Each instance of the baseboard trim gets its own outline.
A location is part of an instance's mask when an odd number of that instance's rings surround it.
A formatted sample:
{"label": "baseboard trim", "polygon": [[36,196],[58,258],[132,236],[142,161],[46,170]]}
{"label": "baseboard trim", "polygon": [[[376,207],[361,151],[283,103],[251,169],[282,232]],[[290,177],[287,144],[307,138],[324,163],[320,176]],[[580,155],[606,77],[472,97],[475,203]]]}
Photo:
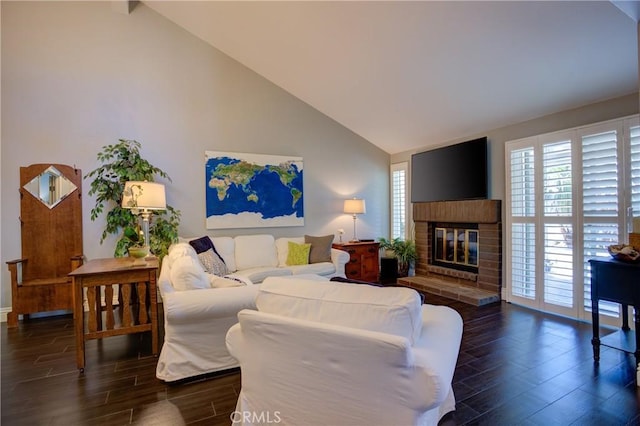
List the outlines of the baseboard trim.
{"label": "baseboard trim", "polygon": [[[70,310],[58,310],[56,311],[41,312],[31,313],[29,317],[33,319],[40,318],[45,318],[47,317],[68,314],[74,312]],[[7,318],[8,314],[13,310],[10,306],[5,308],[0,308],[0,323],[7,322]],[[23,319],[23,315],[19,315],[17,320],[21,321]]]}
{"label": "baseboard trim", "polygon": [[3,322],[7,322],[7,316],[11,311],[12,310],[11,307],[7,307],[5,308],[0,308],[0,323]]}

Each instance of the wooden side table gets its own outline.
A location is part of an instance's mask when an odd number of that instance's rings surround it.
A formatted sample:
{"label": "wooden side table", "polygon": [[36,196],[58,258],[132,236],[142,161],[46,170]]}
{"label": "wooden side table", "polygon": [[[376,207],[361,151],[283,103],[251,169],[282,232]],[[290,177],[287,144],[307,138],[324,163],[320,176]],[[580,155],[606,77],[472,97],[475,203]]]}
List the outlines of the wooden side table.
{"label": "wooden side table", "polygon": [[[629,326],[628,311],[628,306],[633,306],[635,313],[635,329],[640,330],[640,289],[638,285],[640,281],[640,264],[627,263],[607,258],[589,260],[591,268],[591,294],[593,337],[592,341],[594,360],[599,361],[599,345],[604,345],[630,353],[635,355],[637,362],[640,362],[640,332],[631,331]],[[599,300],[605,300],[622,304],[622,327],[615,337],[619,342],[630,342],[630,345],[613,345],[608,342],[601,341],[599,334]]]}
{"label": "wooden side table", "polygon": [[[623,351],[627,353],[634,354],[636,362],[636,385],[640,387],[640,286],[640,264],[627,263],[608,258],[589,260],[591,268],[591,300],[593,336],[592,341],[594,361],[598,362],[600,358],[600,346],[602,345]],[[601,299],[622,304],[622,325],[621,329],[602,338],[599,335],[599,308],[598,303]],[[634,313],[635,331],[631,330],[629,326],[628,309],[629,305],[634,307]]]}
{"label": "wooden side table", "polygon": [[345,266],[345,271],[347,278],[352,279],[373,282],[378,282],[379,266],[379,242],[354,242],[352,243],[337,243],[333,244],[333,248],[345,251],[350,254],[350,260]]}
{"label": "wooden side table", "polygon": [[[123,257],[91,260],[69,274],[73,282],[73,304],[77,367],[83,373],[85,365],[84,341],[119,335],[151,331],[152,335],[152,355],[158,355],[158,324],[156,282],[159,263],[157,259],[149,259],[145,265],[133,265],[133,258]],[[119,304],[113,307],[113,285],[119,285]],[[86,288],[88,306],[86,330],[85,327],[85,313],[83,307],[83,292]],[[101,296],[104,287],[105,307],[102,306]],[[147,296],[149,301],[147,306]]]}

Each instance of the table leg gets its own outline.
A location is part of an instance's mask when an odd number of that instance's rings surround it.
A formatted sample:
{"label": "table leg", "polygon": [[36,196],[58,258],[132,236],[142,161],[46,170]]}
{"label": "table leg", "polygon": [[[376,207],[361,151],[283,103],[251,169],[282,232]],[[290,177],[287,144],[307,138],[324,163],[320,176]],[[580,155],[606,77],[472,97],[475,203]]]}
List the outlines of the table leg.
{"label": "table leg", "polygon": [[84,340],[84,315],[83,302],[82,277],[73,277],[72,283],[73,287],[73,303],[74,307],[73,312],[75,334],[76,354],[76,359],[77,367],[83,374],[85,365]]}
{"label": "table leg", "polygon": [[150,310],[151,321],[152,331],[152,354],[157,356],[159,352],[158,345],[159,347],[158,334],[158,323],[157,300],[157,292],[156,273],[154,270],[151,274],[149,281],[149,288]]}
{"label": "table leg", "polygon": [[105,301],[106,329],[111,330],[114,328],[114,323],[113,300],[113,285],[105,285]]}
{"label": "table leg", "polygon": [[640,386],[640,327],[640,306],[634,306],[635,335],[635,354],[634,352],[636,363],[636,386]]}
{"label": "table leg", "polygon": [[636,364],[640,363],[640,306],[634,306],[634,310],[635,330],[636,330],[635,335],[635,351],[634,353],[636,361]]}
{"label": "table leg", "polygon": [[138,300],[139,309],[138,316],[138,324],[147,324],[148,320],[146,301],[146,294],[147,282],[138,282],[136,285]]}
{"label": "table leg", "polygon": [[[97,315],[96,310],[98,305],[96,303],[100,303],[99,300],[96,302],[96,287],[88,287],[87,289],[88,313],[88,328],[89,332],[94,332],[98,330],[97,321]],[[98,308],[97,312],[99,313],[100,311]]]}
{"label": "table leg", "polygon": [[123,312],[123,316],[122,323],[123,327],[132,327],[131,308],[131,289],[133,285],[130,283],[121,283],[121,289],[123,302],[122,304]]}
{"label": "table leg", "polygon": [[622,318],[623,322],[622,326],[622,330],[626,331],[630,331],[629,324],[628,305],[624,304],[621,304],[622,312]]}
{"label": "table leg", "polygon": [[598,301],[592,298],[591,304],[592,306],[592,322],[593,336],[592,341],[593,351],[593,356],[595,361],[598,362],[600,358],[600,350],[599,327],[599,312]]}

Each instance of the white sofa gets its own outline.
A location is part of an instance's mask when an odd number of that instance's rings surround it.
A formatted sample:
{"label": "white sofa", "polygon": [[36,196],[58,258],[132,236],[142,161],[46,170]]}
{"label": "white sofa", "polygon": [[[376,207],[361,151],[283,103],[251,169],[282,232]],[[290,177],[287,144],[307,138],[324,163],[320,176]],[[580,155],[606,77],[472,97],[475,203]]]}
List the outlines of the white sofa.
{"label": "white sofa", "polygon": [[277,238],[265,234],[234,237],[212,237],[214,246],[224,261],[230,273],[226,279],[205,273],[194,249],[184,239],[170,248],[169,253],[163,260],[158,281],[164,315],[164,341],[158,361],[156,375],[160,379],[169,382],[237,367],[237,360],[228,353],[225,344],[225,335],[229,328],[237,322],[237,314],[241,309],[255,308],[255,299],[260,282],[267,276],[305,276],[311,274],[318,279],[326,280],[334,276],[344,276],[344,267],[349,258],[348,253],[331,248],[331,262],[291,266],[286,265],[288,242],[304,243],[304,237],[294,238]]}
{"label": "white sofa", "polygon": [[[232,237],[210,237],[213,244],[229,270],[231,276],[250,281],[254,284],[262,282],[266,277],[275,276],[284,276],[302,274],[313,274],[330,277],[336,276],[345,277],[345,265],[350,259],[348,254],[344,251],[330,248],[330,261],[291,266],[287,265],[288,249],[288,242],[299,244],[305,243],[305,237],[290,237],[276,238],[268,234],[258,234]],[[187,242],[192,239],[181,238],[180,242]]]}
{"label": "white sofa", "polygon": [[[446,306],[421,305],[420,296],[412,289],[395,287],[389,288],[352,284],[315,282],[295,278],[290,279],[268,278],[259,288],[256,301],[257,310],[245,309],[238,314],[239,322],[228,331],[226,343],[230,353],[240,361],[243,383],[232,422],[238,425],[264,424],[265,415],[273,422],[295,425],[436,425],[445,414],[455,409],[455,401],[451,384],[459,351],[462,333],[462,319],[456,311]],[[261,417],[243,413],[259,413]]]}

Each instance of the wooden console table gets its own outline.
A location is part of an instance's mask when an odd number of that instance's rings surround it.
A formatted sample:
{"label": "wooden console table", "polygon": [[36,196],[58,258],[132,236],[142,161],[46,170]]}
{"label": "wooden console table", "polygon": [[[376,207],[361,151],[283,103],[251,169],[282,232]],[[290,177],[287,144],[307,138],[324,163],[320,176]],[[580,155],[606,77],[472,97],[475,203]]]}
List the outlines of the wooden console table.
{"label": "wooden console table", "polygon": [[[623,262],[612,259],[593,259],[589,261],[591,268],[591,293],[592,315],[593,337],[592,342],[594,359],[599,362],[600,354],[600,345],[609,347],[634,354],[636,359],[636,364],[640,362],[640,264],[635,264]],[[599,339],[599,310],[598,303],[600,299],[622,304],[622,328],[618,331]],[[636,332],[629,329],[628,306],[634,306],[635,327]]]}
{"label": "wooden console table", "polygon": [[[152,335],[152,355],[158,355],[158,327],[156,281],[158,266],[158,259],[149,259],[145,265],[133,266],[133,258],[123,257],[119,258],[97,259],[91,260],[69,274],[73,281],[73,301],[77,367],[83,373],[85,365],[84,341],[119,335],[151,331]],[[85,288],[88,303],[87,322],[85,330],[85,313],[83,303],[83,292]],[[119,285],[118,305],[113,306],[113,285]],[[102,306],[102,290],[104,288],[105,306]]]}

